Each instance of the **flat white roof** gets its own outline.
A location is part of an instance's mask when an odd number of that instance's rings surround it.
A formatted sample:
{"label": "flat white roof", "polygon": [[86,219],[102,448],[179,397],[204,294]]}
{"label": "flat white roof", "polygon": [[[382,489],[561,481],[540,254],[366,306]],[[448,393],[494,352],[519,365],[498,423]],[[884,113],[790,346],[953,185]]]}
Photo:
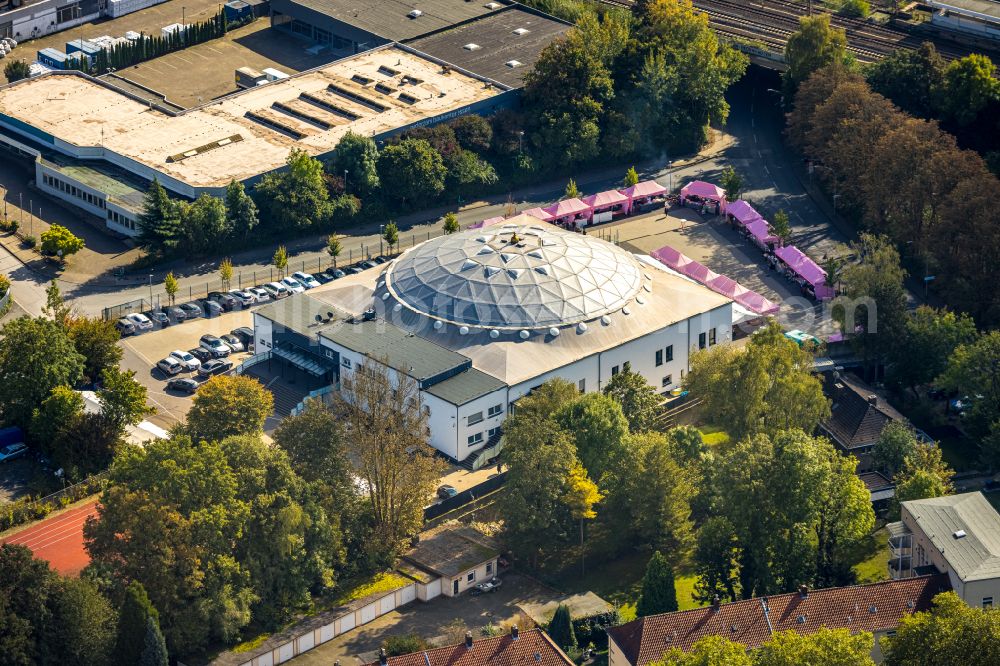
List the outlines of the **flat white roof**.
{"label": "flat white roof", "polygon": [[232,179],[243,180],[282,166],[293,147],[315,155],[331,152],[348,130],[371,137],[487,99],[501,92],[473,77],[451,70],[445,74],[439,64],[394,46],[360,54],[296,76],[238,93],[172,117],[86,76],[53,73],[0,88],[0,111],[76,147],[103,147],[197,188],[223,187]]}

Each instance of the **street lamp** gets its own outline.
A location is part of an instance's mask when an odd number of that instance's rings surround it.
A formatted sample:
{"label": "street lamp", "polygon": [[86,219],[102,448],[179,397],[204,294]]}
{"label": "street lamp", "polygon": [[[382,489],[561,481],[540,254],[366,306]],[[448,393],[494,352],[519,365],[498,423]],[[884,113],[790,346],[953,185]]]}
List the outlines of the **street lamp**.
{"label": "street lamp", "polygon": [[383,253],[383,232],[385,225],[380,223],[379,227],[380,243],[380,257]]}
{"label": "street lamp", "polygon": [[152,282],[153,274],[149,274],[149,282],[150,304],[150,309],[154,308],[153,307],[153,301]]}
{"label": "street lamp", "polygon": [[524,134],[525,134],[523,130],[519,131],[518,130],[519,146],[519,154],[523,153],[522,152],[522,142]]}
{"label": "street lamp", "polygon": [[349,170],[345,168],[344,173],[344,189],[345,195],[348,191],[348,178]]}

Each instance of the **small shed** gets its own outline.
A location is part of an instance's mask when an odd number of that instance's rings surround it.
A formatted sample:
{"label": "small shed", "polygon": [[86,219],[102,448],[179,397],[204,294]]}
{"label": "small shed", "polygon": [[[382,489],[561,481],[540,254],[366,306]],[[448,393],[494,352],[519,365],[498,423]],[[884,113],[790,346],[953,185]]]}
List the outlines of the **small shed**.
{"label": "small shed", "polygon": [[[402,556],[402,560],[418,569],[440,578],[440,593],[446,596],[456,596],[482,582],[488,581],[496,575],[499,549],[488,537],[468,527],[450,524],[446,524],[420,533],[418,543],[409,551]],[[433,587],[432,580],[428,577],[425,585]]]}

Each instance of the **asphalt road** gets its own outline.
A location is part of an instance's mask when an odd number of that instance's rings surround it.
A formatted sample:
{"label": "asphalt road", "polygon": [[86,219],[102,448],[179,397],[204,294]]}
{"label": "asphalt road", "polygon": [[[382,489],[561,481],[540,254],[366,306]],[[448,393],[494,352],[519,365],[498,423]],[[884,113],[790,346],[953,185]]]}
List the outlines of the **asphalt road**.
{"label": "asphalt road", "polygon": [[[717,181],[723,168],[730,163],[746,178],[746,196],[767,216],[782,207],[789,212],[795,243],[818,260],[847,239],[835,229],[821,207],[809,196],[793,170],[799,167],[795,157],[786,152],[781,142],[781,118],[775,97],[764,92],[778,83],[766,72],[755,69],[727,94],[732,110],[726,130],[733,140],[718,158],[710,159],[682,168],[670,168],[667,155],[636,166],[644,178],[654,178],[676,188],[694,177]],[[149,276],[135,276],[116,283],[61,283],[64,294],[80,312],[97,315],[106,307],[150,296]],[[26,311],[38,313],[43,305],[46,278],[15,264],[16,260],[5,251],[0,251],[0,265],[15,281],[15,298]],[[153,297],[162,294],[162,275],[168,268],[180,276],[181,295],[190,288],[197,292],[216,280],[217,260],[195,264],[177,263],[153,274]],[[398,221],[402,247],[440,233],[442,209],[400,217]],[[289,271],[315,268],[318,262],[329,263],[321,237],[289,241]],[[271,246],[233,256],[235,271],[234,285],[257,274],[258,282],[270,275]],[[351,255],[380,253],[378,224],[344,233],[342,263]],[[561,196],[565,180],[559,179],[514,193],[513,198],[519,209],[550,204]],[[582,192],[595,192],[618,186],[626,166],[618,166],[599,173],[585,174],[566,173],[566,178],[575,176]],[[500,195],[487,204],[460,210],[457,214],[461,227],[504,212],[506,197]]]}

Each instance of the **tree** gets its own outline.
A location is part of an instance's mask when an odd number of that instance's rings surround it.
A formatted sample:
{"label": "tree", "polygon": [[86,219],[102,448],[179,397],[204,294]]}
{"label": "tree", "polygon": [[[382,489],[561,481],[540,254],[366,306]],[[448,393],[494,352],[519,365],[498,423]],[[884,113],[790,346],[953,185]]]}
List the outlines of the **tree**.
{"label": "tree", "polygon": [[456,119],[450,123],[458,142],[463,148],[481,153],[488,151],[491,145],[493,134],[492,128],[488,120],[477,114],[467,114]]}
{"label": "tree", "polygon": [[875,376],[892,349],[905,336],[907,319],[906,298],[903,282],[906,272],[900,265],[898,252],[887,237],[862,234],[859,242],[853,245],[854,252],[860,257],[860,261],[845,268],[842,274],[843,291],[851,303],[834,306],[833,314],[843,332],[852,332],[852,343],[863,359],[868,377]]}
{"label": "tree", "polygon": [[105,369],[117,366],[121,360],[123,351],[118,344],[120,336],[113,322],[97,317],[72,316],[68,321],[68,334],[77,352],[84,357],[83,377],[92,381],[96,380]]}
{"label": "tree", "polygon": [[380,187],[380,180],[378,166],[379,152],[374,140],[368,137],[349,131],[341,138],[336,147],[333,161],[334,173],[338,175],[345,174],[345,188],[348,192],[352,190],[364,196],[372,193]]}
{"label": "tree", "polygon": [[258,206],[267,213],[267,219],[273,230],[304,229],[318,226],[326,222],[331,212],[328,190],[325,183],[322,163],[303,150],[293,148],[286,160],[287,170],[266,174],[256,186],[255,193]]}
{"label": "tree", "polygon": [[934,112],[944,79],[945,62],[931,42],[924,42],[917,50],[899,49],[871,65],[866,72],[866,78],[872,90],[886,97],[907,113],[923,118],[930,118]]}
{"label": "tree", "polygon": [[233,274],[233,266],[232,261],[228,258],[224,258],[219,265],[219,275],[222,287],[222,289],[228,291],[230,287]]}
{"label": "tree", "polygon": [[822,628],[818,631],[807,635],[802,635],[792,630],[776,633],[769,640],[754,651],[753,660],[754,666],[800,666],[804,664],[822,664],[830,666],[876,666],[870,655],[874,645],[874,639],[872,633],[863,631],[853,635],[849,629],[832,629]]}
{"label": "tree", "polygon": [[280,277],[284,277],[288,264],[288,254],[284,245],[279,245],[272,258],[272,264],[278,271]]}
{"label": "tree", "polygon": [[47,603],[54,575],[47,562],[33,558],[31,551],[23,545],[0,544],[0,651],[6,662],[15,666],[32,666],[39,662],[39,649],[38,632],[51,622],[51,611]]}
{"label": "tree", "polygon": [[0,375],[4,378],[0,385],[0,412],[5,423],[27,428],[34,410],[56,386],[73,386],[83,375],[84,357],[78,353],[64,328],[58,323],[45,318],[21,317],[5,323],[0,331]]}
{"label": "tree", "polygon": [[799,30],[788,38],[785,49],[785,59],[789,68],[784,76],[791,92],[812,73],[830,64],[845,62],[847,41],[844,29],[831,27],[829,14],[819,13],[813,16],[801,16]]}
{"label": "tree", "polygon": [[448,172],[440,153],[425,139],[406,138],[398,143],[387,146],[380,155],[378,161],[379,178],[394,185],[383,192],[395,206],[411,205],[416,206],[427,203],[438,197],[445,190],[445,179]]}
{"label": "tree", "polygon": [[139,241],[147,250],[164,254],[169,254],[176,250],[182,238],[182,225],[180,208],[175,201],[171,200],[166,191],[155,177],[145,195],[143,209],[137,221],[139,229]]}
{"label": "tree", "polygon": [[354,489],[350,466],[346,454],[346,444],[342,427],[335,413],[320,401],[314,399],[306,401],[304,409],[299,414],[285,418],[274,432],[273,439],[288,455],[292,468],[308,482],[322,481],[327,487],[335,489],[338,497],[353,493]]}
{"label": "tree", "polygon": [[625,362],[622,371],[612,377],[602,392],[617,402],[628,421],[629,430],[634,433],[646,431],[652,429],[657,418],[660,414],[661,399],[647,382],[642,375],[631,370],[630,363]]}
{"label": "tree", "polygon": [[145,386],[135,380],[135,370],[122,370],[116,367],[110,367],[103,370],[101,375],[102,386],[96,393],[101,404],[101,415],[122,435],[126,427],[136,425],[147,415],[156,411],[147,405],[147,391]]}
{"label": "tree", "polygon": [[746,649],[742,644],[733,642],[722,636],[707,636],[695,642],[687,652],[678,648],[672,648],[663,655],[662,661],[652,662],[654,666],[752,666],[753,662]]}
{"label": "tree", "polygon": [[[947,368],[938,381],[941,386],[949,390],[976,397],[965,417],[965,426],[973,436],[984,438],[983,445],[996,441],[996,435],[1000,434],[1000,331],[991,331],[982,335],[974,343],[958,346],[949,359]],[[984,446],[982,452],[984,459],[995,466],[1000,459],[1000,451]]]}
{"label": "tree", "polygon": [[273,412],[273,395],[254,378],[242,375],[215,375],[200,386],[192,402],[185,428],[193,439],[221,440],[232,435],[248,435],[262,433],[265,421]]}
{"label": "tree", "polygon": [[8,82],[12,83],[19,80],[30,78],[30,65],[23,60],[10,60],[5,66],[4,71],[5,76]]}
{"label": "tree", "polygon": [[168,297],[169,302],[172,306],[175,302],[176,296],[179,290],[179,283],[172,272],[168,272],[164,281],[164,290]]}
{"label": "tree", "polygon": [[391,254],[393,246],[397,245],[399,240],[399,233],[397,225],[394,222],[390,221],[385,226],[383,232],[383,238],[388,246]]}
{"label": "tree", "polygon": [[732,202],[740,198],[744,185],[744,181],[741,175],[737,173],[732,166],[727,166],[723,171],[720,182],[725,193],[726,200]]}
{"label": "tree", "polygon": [[140,656],[139,666],[169,666],[169,659],[165,641],[157,622],[153,617],[148,617],[147,622],[143,650]]}
{"label": "tree", "polygon": [[868,0],[842,0],[840,11],[843,15],[860,18],[867,18],[871,10]]}
{"label": "tree", "polygon": [[1000,100],[1000,81],[996,76],[996,67],[989,57],[977,53],[973,53],[965,57],[950,62],[945,69],[944,75],[942,103],[944,114],[960,126],[969,124],[974,121],[980,112]]}
{"label": "tree", "polygon": [[120,610],[114,649],[111,657],[115,664],[139,664],[146,645],[146,639],[150,620],[158,630],[159,614],[150,600],[146,590],[140,582],[132,581],[126,589],[124,601]]}
{"label": "tree", "polygon": [[494,185],[500,180],[493,166],[470,150],[460,149],[456,154],[446,161],[448,176],[457,186],[471,186]]}
{"label": "tree", "polygon": [[886,666],[926,666],[961,663],[973,666],[984,666],[1000,662],[1000,613],[994,609],[985,609],[967,605],[952,591],[935,596],[931,610],[915,613],[902,618],[895,635],[882,639]]}
{"label": "tree", "polygon": [[55,580],[50,597],[52,619],[48,629],[42,628],[43,641],[49,644],[52,654],[46,663],[77,664],[81,666],[105,666],[114,644],[117,615],[111,604],[89,580],[82,578],[66,578]]}
{"label": "tree", "polygon": [[60,432],[75,422],[76,417],[83,412],[84,402],[81,395],[67,386],[56,386],[34,411],[28,433],[32,441],[38,445],[44,451],[51,451],[50,446]]}
{"label": "tree", "polygon": [[564,604],[559,604],[556,609],[552,619],[548,625],[547,632],[554,642],[561,648],[565,650],[570,650],[577,647],[577,641],[573,627],[571,614],[569,608]]}
{"label": "tree", "polygon": [[593,507],[603,499],[602,494],[595,483],[588,476],[587,471],[578,461],[571,469],[565,483],[566,488],[563,498],[563,503],[568,506],[574,519],[579,521],[580,532],[581,576],[584,571],[584,556],[585,552],[584,535],[584,521],[596,518],[597,514]]}
{"label": "tree", "polygon": [[[679,464],[671,440],[659,433],[649,433],[639,436],[633,435],[628,441],[629,460],[627,466],[633,473],[622,483],[607,484],[612,494],[623,493],[627,495],[629,522],[640,542],[665,553],[670,566],[679,566],[685,559],[694,541],[690,500],[696,493],[692,472]],[[625,516],[616,516],[615,521],[621,534]]]}
{"label": "tree", "polygon": [[676,593],[674,572],[666,558],[657,550],[653,554],[647,565],[642,584],[641,595],[637,603],[636,612],[638,617],[678,611],[678,603]]}
{"label": "tree", "polygon": [[41,253],[48,255],[56,255],[64,260],[83,249],[84,245],[84,240],[76,236],[66,227],[56,224],[52,224],[47,231],[42,232],[40,236],[41,244]]}
{"label": "tree", "polygon": [[873,460],[875,468],[884,473],[891,479],[904,467],[907,459],[912,457],[917,447],[921,445],[917,440],[914,431],[905,423],[894,421],[884,427],[873,449]]}
{"label": "tree", "polygon": [[354,372],[341,378],[342,386],[337,405],[345,431],[348,454],[355,466],[355,472],[366,486],[374,531],[371,547],[378,550],[372,555],[389,563],[408,538],[419,530],[423,520],[423,507],[438,477],[440,465],[427,441],[427,415],[420,406],[419,389],[414,381],[400,372],[393,380],[385,364],[372,360],[356,368]]}
{"label": "tree", "polygon": [[899,386],[909,388],[916,394],[917,387],[931,383],[946,370],[948,359],[958,346],[974,343],[977,336],[975,322],[966,314],[939,310],[926,306],[921,306],[906,319],[906,334],[902,340],[898,341],[891,354],[892,363],[889,373],[890,379]]}
{"label": "tree", "polygon": [[443,230],[446,235],[449,235],[459,231],[459,225],[455,213],[449,211],[444,217]]}
{"label": "tree", "polygon": [[774,321],[753,334],[744,352],[723,344],[697,353],[691,359],[691,369],[684,383],[693,395],[703,400],[703,409],[712,422],[720,426],[734,438],[739,439],[758,432],[774,433],[782,430],[798,428],[811,433],[829,414],[829,404],[822,392],[821,383],[812,372],[812,354],[784,336],[780,326]]}
{"label": "tree", "polygon": [[629,432],[628,423],[619,404],[611,398],[601,393],[585,393],[557,411],[552,417],[555,422],[574,439],[577,455],[586,470],[599,484],[603,482],[604,474],[614,469],[625,457],[626,442]]}
{"label": "tree", "polygon": [[576,183],[574,179],[570,178],[566,186],[563,198],[568,199],[576,198],[580,196],[580,192],[577,187]]}
{"label": "tree", "polygon": [[251,233],[259,224],[258,209],[254,201],[246,192],[243,183],[233,180],[227,185],[225,199],[226,221],[226,227],[235,238],[244,242],[248,240]]}
{"label": "tree", "polygon": [[634,166],[631,166],[626,172],[625,176],[623,180],[623,187],[627,188],[636,185],[639,181],[639,177],[636,171]]}
{"label": "tree", "polygon": [[773,218],[769,226],[769,231],[780,239],[782,245],[786,245],[790,243],[792,235],[788,214],[781,209],[774,213]]}
{"label": "tree", "polygon": [[46,302],[43,308],[43,314],[44,314],[62,327],[66,328],[71,311],[71,308],[64,303],[57,280],[54,279],[50,281],[45,290],[46,296]]}
{"label": "tree", "polygon": [[694,598],[703,603],[711,602],[717,597],[723,601],[735,601],[739,598],[739,563],[741,558],[738,535],[729,520],[721,516],[713,516],[702,525],[698,532],[695,559],[697,576],[694,591]]}
{"label": "tree", "polygon": [[195,255],[206,255],[216,251],[219,243],[229,236],[230,230],[227,225],[227,219],[225,207],[221,199],[207,194],[201,194],[192,204],[185,204],[181,206],[181,219],[185,248]]}
{"label": "tree", "polygon": [[327,237],[327,243],[326,252],[334,260],[334,268],[337,264],[337,259],[342,252],[342,244],[339,236],[335,233]]}

